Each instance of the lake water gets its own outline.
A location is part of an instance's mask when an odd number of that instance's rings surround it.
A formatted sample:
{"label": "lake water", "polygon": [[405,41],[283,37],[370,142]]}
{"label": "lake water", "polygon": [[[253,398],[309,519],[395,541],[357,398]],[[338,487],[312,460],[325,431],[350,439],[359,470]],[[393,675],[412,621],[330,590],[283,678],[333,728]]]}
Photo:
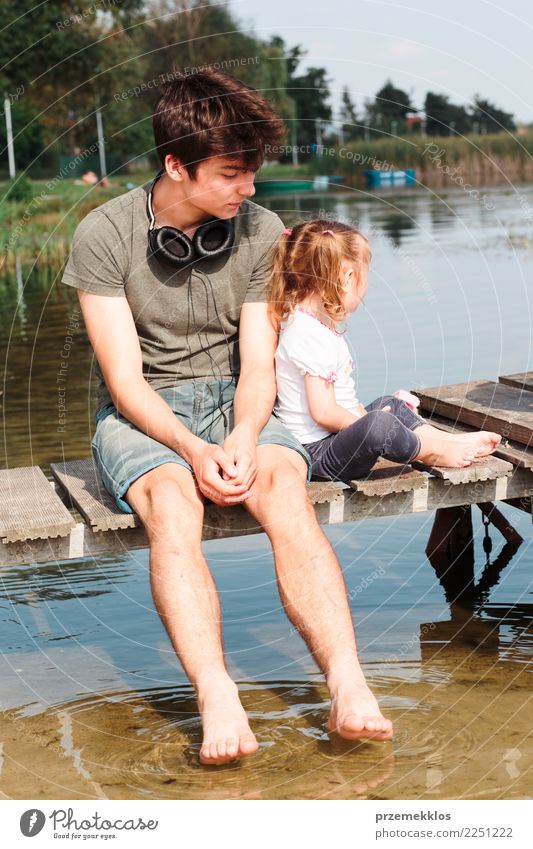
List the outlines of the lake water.
{"label": "lake water", "polygon": [[[205,544],[205,551],[219,587],[224,611],[227,658],[261,745],[259,753],[246,761],[215,770],[197,764],[200,730],[193,693],[176,661],[148,591],[148,552],[6,569],[1,572],[0,791],[9,798],[375,798],[532,798],[531,663],[533,657],[532,538],[530,516],[508,507],[501,508],[525,540],[500,574],[486,573],[479,511],[474,507],[477,579],[492,575],[492,586],[470,603],[451,604],[424,553],[434,514],[426,513],[327,528],[345,571],[365,671],[385,713],[395,721],[394,742],[342,744],[326,735],[327,693],[314,663],[283,614],[275,585],[271,553],[264,535]],[[287,221],[322,210],[354,222],[371,237],[373,255],[370,289],[365,304],[351,320],[348,336],[357,366],[358,394],[363,403],[394,389],[440,385],[531,369],[531,296],[533,292],[533,187],[483,189],[491,203],[482,203],[461,190],[368,194],[361,192],[274,198],[264,201]],[[1,282],[0,343],[3,363],[4,468],[87,456],[92,428],[90,376],[91,352],[78,323],[76,295],[57,281],[52,287],[23,277],[23,287]],[[65,430],[58,433],[58,373],[65,344],[69,344]],[[495,560],[504,540],[493,530]]]}

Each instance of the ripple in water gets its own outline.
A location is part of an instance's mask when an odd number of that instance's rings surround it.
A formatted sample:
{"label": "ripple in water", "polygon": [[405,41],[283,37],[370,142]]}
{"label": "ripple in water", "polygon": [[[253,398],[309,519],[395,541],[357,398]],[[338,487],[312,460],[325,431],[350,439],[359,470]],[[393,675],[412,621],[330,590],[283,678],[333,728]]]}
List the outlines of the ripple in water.
{"label": "ripple in water", "polygon": [[[43,798],[214,798],[218,799],[287,798],[444,798],[493,797],[520,798],[526,791],[525,777],[531,768],[531,748],[526,745],[529,728],[526,693],[516,680],[508,687],[503,675],[491,679],[489,691],[481,692],[470,682],[401,681],[382,672],[379,683],[372,681],[385,714],[394,721],[395,737],[392,743],[342,741],[325,733],[329,700],[323,685],[273,682],[263,685],[241,684],[241,697],[261,746],[257,755],[219,768],[203,767],[197,760],[202,736],[195,699],[190,686],[110,693],[75,700],[27,717],[14,710],[0,717],[0,730],[5,741],[4,755],[21,766],[4,770],[2,791],[15,798],[24,798],[23,772],[31,769],[31,785]],[[513,717],[504,747],[494,746],[494,736],[505,715]]]}

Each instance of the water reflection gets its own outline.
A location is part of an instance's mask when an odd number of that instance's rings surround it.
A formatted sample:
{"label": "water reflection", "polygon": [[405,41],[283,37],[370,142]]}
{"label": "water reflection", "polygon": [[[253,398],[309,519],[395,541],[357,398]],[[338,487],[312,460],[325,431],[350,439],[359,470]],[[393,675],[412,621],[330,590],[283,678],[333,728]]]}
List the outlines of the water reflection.
{"label": "water reflection", "polygon": [[134,564],[128,559],[118,559],[114,556],[101,555],[97,562],[71,560],[45,564],[25,564],[0,571],[0,599],[8,600],[11,604],[22,605],[37,605],[54,601],[66,601],[83,598],[87,598],[115,591],[117,585],[130,579],[134,573]]}
{"label": "water reflection", "polygon": [[[3,576],[5,598],[14,606],[12,615],[2,614],[4,655],[1,661],[0,703],[9,709],[0,714],[0,727],[8,769],[2,775],[2,791],[17,799],[30,792],[50,798],[278,798],[521,798],[527,794],[526,776],[533,765],[529,739],[533,604],[521,602],[510,604],[492,603],[474,591],[441,608],[439,617],[430,621],[411,611],[411,623],[418,622],[416,638],[398,646],[385,658],[364,664],[368,679],[386,715],[394,721],[395,737],[393,743],[350,743],[325,733],[329,699],[321,675],[304,669],[298,679],[250,681],[240,678],[241,697],[261,746],[257,756],[216,770],[198,764],[201,731],[194,694],[189,684],[176,684],[177,668],[167,645],[168,675],[153,667],[151,685],[145,670],[152,666],[138,641],[132,654],[121,654],[120,646],[136,634],[145,646],[158,645],[158,635],[149,629],[146,613],[136,619],[141,629],[124,630],[124,621],[131,621],[131,611],[122,609],[135,597],[134,567],[111,557],[99,564],[64,564],[59,568],[47,566],[25,572],[23,567]],[[276,666],[276,646],[268,645],[269,668]],[[306,650],[295,637],[295,660]],[[115,629],[112,640],[101,631],[112,623]],[[102,594],[110,600],[101,608]]]}
{"label": "water reflection", "polygon": [[414,221],[407,216],[396,213],[391,213],[380,220],[381,227],[385,235],[389,237],[395,247],[399,247],[404,236],[410,231],[415,230],[416,226]]}
{"label": "water reflection", "polygon": [[[213,770],[197,764],[200,728],[192,690],[184,680],[149,596],[147,553],[4,570],[0,577],[0,703],[0,738],[4,742],[1,790],[12,798],[429,798],[517,798],[530,793],[526,780],[532,759],[529,707],[533,607],[526,596],[531,570],[530,519],[524,515],[517,520],[526,541],[519,550],[505,545],[486,564],[470,549],[455,565],[426,562],[424,550],[431,518],[421,515],[388,520],[378,519],[328,531],[353,587],[378,564],[384,576],[352,599],[366,675],[397,731],[393,744],[347,744],[326,735],[327,693],[301,641],[283,615],[273,582],[273,569],[266,539],[228,540],[207,548],[222,593],[227,651],[262,748],[250,761]],[[517,256],[504,229],[508,224],[516,241],[528,234],[513,193],[500,191],[494,216],[457,191],[443,193],[443,203],[420,193],[371,194],[365,191],[280,197],[265,201],[288,221],[324,210],[374,233],[373,278],[365,309],[357,313],[349,337],[358,361],[359,397],[370,399],[403,386],[431,385],[524,370],[530,345],[529,297],[530,251]],[[15,266],[1,282],[0,341],[4,363],[4,467],[43,464],[88,456],[93,423],[92,353],[82,326],[75,327],[76,292],[58,284],[60,265],[49,265],[30,275]],[[66,375],[67,415],[64,431],[59,431],[57,380],[66,339],[70,345]]]}

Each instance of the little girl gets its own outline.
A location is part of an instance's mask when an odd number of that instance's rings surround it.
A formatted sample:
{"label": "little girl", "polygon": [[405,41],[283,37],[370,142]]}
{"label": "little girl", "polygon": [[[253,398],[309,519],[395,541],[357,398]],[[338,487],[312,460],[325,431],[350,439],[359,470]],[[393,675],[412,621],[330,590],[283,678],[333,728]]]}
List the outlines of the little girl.
{"label": "little girl", "polygon": [[275,250],[271,286],[271,311],[281,330],[276,355],[277,397],[274,412],[305,447],[312,461],[312,479],[345,481],[365,477],[380,456],[405,465],[415,460],[434,466],[463,467],[494,451],[502,437],[495,433],[482,431],[463,435],[451,435],[431,427],[402,400],[393,396],[382,396],[365,407],[357,400],[352,375],[353,364],[341,327],[348,314],[355,311],[366,294],[371,253],[367,239],[353,227],[335,221],[316,220],[300,223],[284,232]]}

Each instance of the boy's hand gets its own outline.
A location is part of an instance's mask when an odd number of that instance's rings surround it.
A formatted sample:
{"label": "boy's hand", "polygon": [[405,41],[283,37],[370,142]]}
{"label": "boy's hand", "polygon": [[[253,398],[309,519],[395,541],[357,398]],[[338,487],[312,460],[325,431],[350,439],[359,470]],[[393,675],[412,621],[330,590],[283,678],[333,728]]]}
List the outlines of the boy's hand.
{"label": "boy's hand", "polygon": [[237,425],[224,442],[223,449],[233,464],[235,474],[230,477],[225,469],[223,476],[228,483],[235,487],[244,486],[248,494],[257,474],[257,448],[254,430],[243,423]]}
{"label": "boy's hand", "polygon": [[248,487],[237,481],[238,470],[233,459],[223,446],[202,443],[189,457],[196,479],[199,488],[203,495],[220,506],[228,506],[241,503],[249,497]]}

